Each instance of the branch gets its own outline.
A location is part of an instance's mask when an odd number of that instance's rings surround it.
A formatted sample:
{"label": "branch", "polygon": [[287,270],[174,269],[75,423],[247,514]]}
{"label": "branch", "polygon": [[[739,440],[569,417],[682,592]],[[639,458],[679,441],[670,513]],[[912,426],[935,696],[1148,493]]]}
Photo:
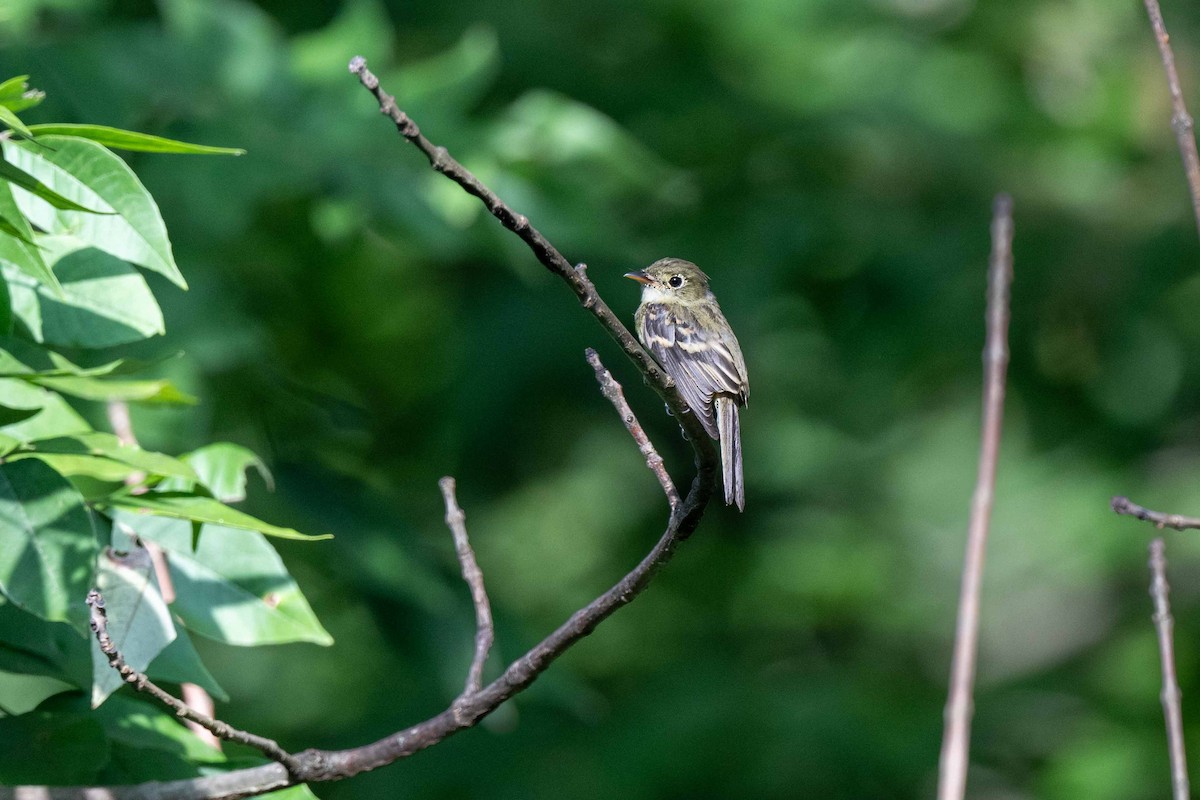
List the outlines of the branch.
{"label": "branch", "polygon": [[1169,586],[1166,576],[1165,543],[1161,537],[1153,539],[1149,545],[1150,555],[1149,564],[1152,576],[1150,591],[1154,605],[1153,619],[1158,641],[1163,685],[1161,696],[1168,741],[1174,800],[1189,800],[1189,781],[1185,753],[1180,690],[1177,680],[1173,639],[1173,628],[1174,624],[1169,605]]}
{"label": "branch", "polygon": [[1184,166],[1198,228],[1200,231],[1200,158],[1193,132],[1194,121],[1187,111],[1171,45],[1158,0],[1143,0],[1156,40],[1166,74],[1173,110],[1171,126],[1175,133]]}
{"label": "branch", "polygon": [[946,723],[939,767],[939,800],[961,800],[965,795],[978,638],[980,596],[1000,440],[1008,359],[1009,293],[1012,276],[1012,200],[1002,193],[995,198],[991,229],[992,235],[987,312],[987,333],[984,354],[985,377],[983,417],[978,475],[972,503],[964,568],[961,587],[949,695],[945,712]]}
{"label": "branch", "polygon": [[446,506],[446,523],[452,533],[458,558],[461,565],[463,578],[470,588],[476,616],[475,650],[462,697],[466,697],[478,692],[482,685],[483,669],[494,640],[494,629],[490,605],[484,584],[483,577],[470,544],[465,524],[465,514],[459,506],[455,495],[456,483],[454,477],[442,477],[439,484]]}
{"label": "branch", "polygon": [[522,239],[537,258],[547,269],[565,281],[585,309],[593,315],[639,369],[650,385],[664,400],[685,431],[696,453],[698,467],[710,481],[715,476],[715,451],[697,416],[692,413],[670,379],[600,297],[586,273],[586,266],[582,264],[575,267],[522,215],[511,209],[497,195],[447,152],[446,148],[434,145],[422,134],[414,121],[397,106],[395,99],[380,86],[379,79],[367,68],[365,59],[357,55],[349,64],[349,69],[375,97],[382,113],[392,120],[400,134],[425,155],[433,169],[458,184],[463,190],[479,199],[498,221]]}
{"label": "branch", "polygon": [[649,468],[658,480],[667,498],[670,507],[673,511],[680,503],[680,497],[665,467],[663,460],[650,441],[624,396],[622,387],[600,361],[595,349],[587,348],[585,352],[586,359],[594,370],[603,394],[614,406],[644,457]]}
{"label": "branch", "polygon": [[284,766],[290,772],[294,772],[298,765],[295,759],[279,746],[275,741],[243,731],[192,709],[156,685],[143,673],[138,672],[128,665],[108,634],[106,612],[103,597],[97,589],[92,589],[88,594],[86,601],[90,609],[90,624],[100,648],[112,667],[117,670],[124,680],[140,692],[148,693],[172,709],[177,716],[200,725],[218,737],[253,747]]}
{"label": "branch", "polygon": [[1160,530],[1168,527],[1177,530],[1196,529],[1200,528],[1200,518],[1185,516],[1177,514],[1154,511],[1137,504],[1123,496],[1114,496],[1110,502],[1112,510],[1118,514],[1132,516],[1140,520],[1149,522]]}
{"label": "branch", "polygon": [[[364,60],[356,56],[349,67],[380,102],[381,111],[392,119],[400,133],[428,157],[432,166],[482,201],[498,220],[525,241],[541,263],[565,281],[583,305],[612,336],[667,405],[686,434],[695,455],[696,473],[685,497],[672,505],[666,528],[653,548],[632,570],[592,602],[575,612],[560,626],[505,669],[499,677],[476,691],[470,691],[476,675],[468,676],[467,689],[447,709],[429,719],[367,745],[339,751],[309,749],[290,757],[296,765],[270,764],[208,777],[98,789],[87,787],[0,787],[0,800],[169,800],[234,800],[298,784],[343,779],[390,764],[436,744],[455,733],[471,727],[528,686],[564,652],[595,629],[604,620],[638,596],[698,526],[714,490],[717,460],[713,444],[670,380],[602,300],[587,276],[584,264],[573,268],[526,218],[514,212],[442,148],[431,144],[367,69]],[[453,510],[448,502],[447,520],[458,542]],[[464,563],[464,574],[475,598],[476,588]],[[481,640],[477,633],[475,671],[479,658]],[[154,685],[144,680],[145,691]],[[477,625],[480,606],[476,599]]]}

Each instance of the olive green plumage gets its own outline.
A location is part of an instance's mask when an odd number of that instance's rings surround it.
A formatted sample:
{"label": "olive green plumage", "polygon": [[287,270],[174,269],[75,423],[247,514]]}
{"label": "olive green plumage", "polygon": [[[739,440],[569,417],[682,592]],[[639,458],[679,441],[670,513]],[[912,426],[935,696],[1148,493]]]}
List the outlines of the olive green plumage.
{"label": "olive green plumage", "polygon": [[643,270],[625,274],[643,284],[642,299],[635,316],[637,336],[671,378],[710,436],[720,442],[726,503],[745,509],[739,410],[748,400],[749,389],[746,365],[737,339],[708,286],[708,277],[693,263],[679,259],[665,257]]}

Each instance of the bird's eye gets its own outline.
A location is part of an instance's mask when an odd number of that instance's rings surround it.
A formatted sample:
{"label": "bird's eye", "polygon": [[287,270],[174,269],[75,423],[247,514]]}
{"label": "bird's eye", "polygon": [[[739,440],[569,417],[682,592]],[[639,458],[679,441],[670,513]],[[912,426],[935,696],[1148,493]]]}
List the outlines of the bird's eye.
{"label": "bird's eye", "polygon": [[673,288],[677,288],[681,287],[684,281],[683,277],[679,275],[675,275],[670,278],[668,282],[669,286]]}

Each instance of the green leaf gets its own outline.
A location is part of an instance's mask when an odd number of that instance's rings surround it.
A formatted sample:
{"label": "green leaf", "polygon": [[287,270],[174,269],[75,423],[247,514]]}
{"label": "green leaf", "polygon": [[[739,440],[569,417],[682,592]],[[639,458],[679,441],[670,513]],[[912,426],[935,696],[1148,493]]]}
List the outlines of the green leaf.
{"label": "green leaf", "polygon": [[4,405],[0,405],[0,427],[5,426],[23,421],[41,412],[41,408],[14,408]]}
{"label": "green leaf", "polygon": [[160,453],[125,444],[115,435],[103,432],[90,432],[81,434],[27,442],[20,447],[23,452],[53,454],[82,455],[103,457],[154,475],[172,476],[195,481],[197,476],[193,468],[179,459]]}
{"label": "green leaf", "polygon": [[96,367],[85,368],[76,365],[60,354],[19,338],[11,336],[0,336],[0,378],[17,377],[26,379],[67,376],[101,376],[136,368],[121,358]]}
{"label": "green leaf", "polygon": [[5,397],[5,404],[15,408],[40,408],[43,412],[26,420],[13,424],[0,426],[0,433],[24,441],[90,431],[86,421],[57,394],[19,379],[0,379],[0,397]]}
{"label": "green leaf", "polygon": [[84,714],[55,713],[36,711],[17,716],[0,719],[0,785],[82,783],[93,783],[109,759],[109,742],[99,721]]}
{"label": "green leaf", "polygon": [[30,138],[34,135],[30,130],[11,109],[2,103],[0,103],[0,123],[4,124],[21,135]]}
{"label": "green leaf", "polygon": [[6,158],[0,158],[0,178],[31,193],[56,209],[99,214],[110,214],[109,210],[81,205],[60,194],[41,180],[12,163],[9,159],[12,152],[19,152],[15,142],[7,142],[1,152]]}
{"label": "green leaf", "polygon": [[0,596],[0,669],[24,674],[46,676],[61,680],[81,689],[90,687],[92,669],[88,638],[66,623],[52,623],[41,620]]}
{"label": "green leaf", "polygon": [[197,546],[193,551],[191,526],[181,521],[147,518],[121,512],[113,518],[132,527],[142,538],[156,542],[169,552],[168,562],[177,596],[172,608],[189,630],[209,638],[235,645],[246,646],[304,641],[322,645],[332,644],[332,638],[320,623],[269,540],[258,534],[212,525],[203,525]]}
{"label": "green leaf", "polygon": [[77,687],[56,678],[40,675],[0,671],[0,712],[10,715],[22,714],[33,710],[45,699],[66,691],[73,691]]}
{"label": "green leaf", "polygon": [[28,142],[9,142],[4,144],[4,155],[15,165],[54,187],[57,191],[74,200],[115,214],[82,214],[56,209],[49,203],[23,192],[14,193],[19,207],[30,221],[49,234],[68,234],[117,258],[134,263],[161,274],[183,289],[187,286],[175,262],[165,225],[152,197],[125,162],[101,145],[88,140],[72,137],[41,135],[35,144]]}
{"label": "green leaf", "polygon": [[253,466],[267,484],[273,490],[273,479],[270,472],[258,456],[247,448],[231,443],[224,442],[211,444],[180,457],[196,470],[200,482],[219,500],[227,503],[245,500],[248,470]]}
{"label": "green leaf", "polygon": [[62,285],[62,296],[57,298],[51,290],[6,267],[3,272],[12,293],[13,310],[37,341],[66,347],[99,348],[129,343],[164,333],[164,324],[161,311],[142,275],[122,260],[68,237],[47,237],[41,240],[54,262],[54,269]]}
{"label": "green leaf", "polygon": [[86,124],[56,124],[37,124],[28,127],[34,136],[58,135],[77,137],[95,142],[109,148],[122,150],[158,153],[209,155],[244,155],[245,149],[192,144],[153,135],[123,130],[106,126]]}
{"label": "green leaf", "polygon": [[189,682],[199,685],[218,701],[229,701],[229,696],[207,669],[201,660],[186,630],[176,624],[176,637],[152,662],[146,672],[154,680],[175,683]]}
{"label": "green leaf", "polygon": [[83,602],[91,583],[97,545],[91,517],[78,493],[65,478],[40,461],[27,459],[0,464],[0,589],[12,602],[43,619],[69,622],[80,631],[87,631],[87,612]]}
{"label": "green leaf", "polygon": [[117,400],[169,405],[194,405],[198,403],[197,398],[181,391],[167,379],[139,380],[108,380],[85,377],[33,377],[32,382],[50,389],[79,398],[101,401]]}
{"label": "green leaf", "polygon": [[[139,672],[144,672],[149,664],[175,638],[175,627],[157,582],[153,563],[149,551],[143,547],[137,547],[121,554],[110,549],[99,556],[96,582],[104,598],[107,614],[109,635],[129,666]],[[121,675],[113,669],[93,636],[92,643],[93,683],[91,695],[91,707],[99,707],[123,682]]]}
{"label": "green leaf", "polygon": [[293,529],[276,526],[232,508],[213,498],[179,492],[150,492],[141,495],[115,494],[96,504],[101,506],[139,511],[147,514],[221,525],[244,530],[260,532],[270,536],[287,539],[313,541],[332,538],[331,534],[311,535],[303,534]]}
{"label": "green leaf", "polygon": [[7,455],[19,447],[21,443],[18,439],[0,433],[0,458]]}
{"label": "green leaf", "polygon": [[0,228],[4,233],[0,238],[0,264],[8,264],[51,288],[57,296],[61,296],[61,286],[44,259],[40,250],[35,243],[33,230],[17,206],[8,183],[0,181]]}
{"label": "green leaf", "polygon": [[122,484],[128,478],[143,471],[128,465],[98,456],[26,452],[15,452],[8,456],[8,460],[15,461],[27,458],[35,458],[45,463],[72,482],[85,498],[109,495],[116,487],[111,485],[105,486],[98,492],[83,489],[77,479],[81,477],[90,478],[105,484]]}
{"label": "green leaf", "polygon": [[27,82],[29,75],[13,77],[0,84],[0,104],[14,112],[18,112],[37,105],[45,98],[44,92],[29,89]]}

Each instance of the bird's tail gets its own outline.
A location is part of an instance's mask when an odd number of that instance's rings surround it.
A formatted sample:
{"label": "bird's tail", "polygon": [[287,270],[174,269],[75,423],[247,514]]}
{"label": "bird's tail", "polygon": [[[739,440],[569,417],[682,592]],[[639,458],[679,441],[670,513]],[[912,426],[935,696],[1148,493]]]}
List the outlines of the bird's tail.
{"label": "bird's tail", "polygon": [[739,510],[744,510],[745,499],[739,413],[739,409],[734,397],[721,396],[716,399],[716,412],[722,463],[726,505],[736,504]]}

